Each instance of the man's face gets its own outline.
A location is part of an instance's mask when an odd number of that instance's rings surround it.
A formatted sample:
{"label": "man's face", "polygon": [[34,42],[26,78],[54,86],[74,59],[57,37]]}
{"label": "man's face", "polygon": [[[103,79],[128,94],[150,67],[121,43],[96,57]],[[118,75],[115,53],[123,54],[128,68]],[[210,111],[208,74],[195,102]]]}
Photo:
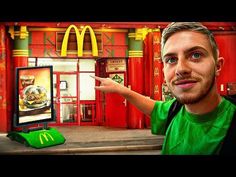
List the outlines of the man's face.
{"label": "man's face", "polygon": [[215,76],[216,68],[215,61],[213,57],[211,48],[210,43],[207,36],[197,32],[189,31],[182,31],[174,34],[168,39],[163,49],[163,55],[164,69],[163,69],[167,85],[170,89],[175,97],[184,104],[190,104],[195,103],[199,101],[207,95],[212,89],[215,83]]}

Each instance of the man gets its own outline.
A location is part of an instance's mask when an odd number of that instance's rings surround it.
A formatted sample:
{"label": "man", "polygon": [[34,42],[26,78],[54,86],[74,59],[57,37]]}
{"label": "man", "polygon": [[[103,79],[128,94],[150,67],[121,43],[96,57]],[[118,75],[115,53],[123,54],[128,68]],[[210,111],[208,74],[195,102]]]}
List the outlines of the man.
{"label": "man", "polygon": [[[120,94],[144,113],[151,116],[151,124],[152,132],[156,134],[165,134],[165,138],[162,149],[162,154],[206,154],[218,154],[221,148],[223,141],[231,122],[236,106],[229,101],[219,95],[217,91],[216,78],[219,74],[224,62],[223,58],[219,56],[219,51],[212,33],[204,26],[200,23],[194,22],[178,22],[169,24],[164,30],[162,34],[161,46],[162,54],[162,58],[164,65],[163,71],[167,85],[175,97],[173,100],[164,102],[152,100],[121,85],[107,78],[93,77],[101,82],[101,86],[96,86],[95,89],[107,92],[114,92]],[[169,125],[165,132],[165,128],[168,112],[175,99],[184,105],[176,115]]]}

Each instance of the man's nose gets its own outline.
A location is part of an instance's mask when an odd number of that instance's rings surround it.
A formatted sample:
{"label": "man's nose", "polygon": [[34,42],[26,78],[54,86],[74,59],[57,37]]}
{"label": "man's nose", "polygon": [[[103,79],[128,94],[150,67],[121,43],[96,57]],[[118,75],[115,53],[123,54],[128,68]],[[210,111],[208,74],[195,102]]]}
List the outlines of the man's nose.
{"label": "man's nose", "polygon": [[176,68],[176,75],[179,76],[185,76],[190,74],[191,72],[191,67],[189,65],[188,61],[186,59],[182,58],[180,58],[177,63]]}

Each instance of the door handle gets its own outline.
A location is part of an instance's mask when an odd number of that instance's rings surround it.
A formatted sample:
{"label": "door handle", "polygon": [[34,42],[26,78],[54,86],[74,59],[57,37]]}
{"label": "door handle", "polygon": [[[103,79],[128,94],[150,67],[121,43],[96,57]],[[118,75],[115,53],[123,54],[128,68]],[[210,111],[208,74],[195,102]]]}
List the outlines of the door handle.
{"label": "door handle", "polygon": [[123,102],[123,103],[125,106],[126,108],[127,104],[127,100],[125,99]]}
{"label": "door handle", "polygon": [[57,102],[55,103],[59,103],[60,102],[60,98],[57,97],[55,101]]}

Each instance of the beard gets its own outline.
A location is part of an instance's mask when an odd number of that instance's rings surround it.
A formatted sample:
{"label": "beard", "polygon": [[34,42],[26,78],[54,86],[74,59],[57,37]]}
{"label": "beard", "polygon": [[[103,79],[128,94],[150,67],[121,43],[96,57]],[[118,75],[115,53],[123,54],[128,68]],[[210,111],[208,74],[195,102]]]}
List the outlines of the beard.
{"label": "beard", "polygon": [[208,82],[204,85],[200,91],[193,93],[193,95],[188,95],[188,93],[184,94],[183,96],[179,96],[179,95],[174,93],[173,90],[170,89],[173,95],[180,103],[185,104],[193,104],[197,103],[203,99],[210,93],[212,89],[215,84],[216,80],[215,82],[215,72],[211,72],[214,74],[211,74]]}

